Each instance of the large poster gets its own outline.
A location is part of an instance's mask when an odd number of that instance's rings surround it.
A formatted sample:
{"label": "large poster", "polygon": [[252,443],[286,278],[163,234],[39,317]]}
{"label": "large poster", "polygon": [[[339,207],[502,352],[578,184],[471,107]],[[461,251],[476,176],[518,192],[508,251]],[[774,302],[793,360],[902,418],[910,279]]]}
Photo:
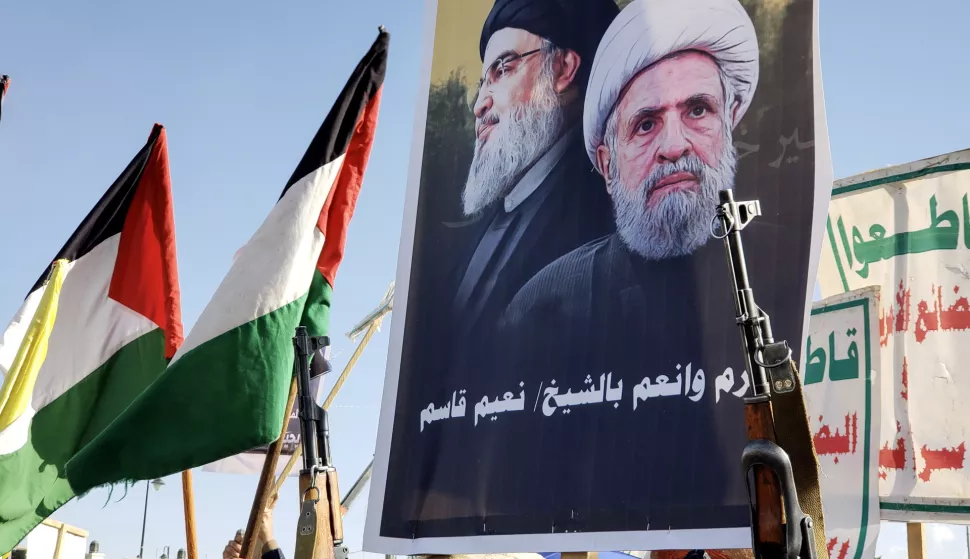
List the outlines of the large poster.
{"label": "large poster", "polygon": [[751,388],[741,353],[724,247],[709,234],[719,188],[735,188],[738,200],[760,199],[764,214],[744,231],[748,262],[760,305],[772,315],[776,336],[790,340],[797,359],[807,318],[822,223],[831,182],[815,42],[816,5],[811,0],[431,0],[428,9],[423,93],[419,102],[398,273],[398,314],[392,332],[365,542],[368,551],[399,554],[749,547],[749,512],[739,460],[746,433],[741,399]]}
{"label": "large poster", "polygon": [[879,451],[877,440],[880,430],[881,386],[878,317],[879,287],[873,286],[827,298],[813,305],[807,339],[807,367],[801,371],[807,410],[821,472],[820,480],[824,512],[826,545],[831,559],[874,559],[880,524],[877,467]]}
{"label": "large poster", "polygon": [[881,286],[879,325],[884,397],[878,468],[883,519],[916,522],[967,521],[970,517],[970,471],[966,469],[970,422],[965,406],[970,400],[970,381],[965,364],[970,356],[970,305],[966,296],[970,288],[970,212],[967,201],[970,194],[970,149],[844,179],[835,184],[818,278],[823,297],[869,285]]}

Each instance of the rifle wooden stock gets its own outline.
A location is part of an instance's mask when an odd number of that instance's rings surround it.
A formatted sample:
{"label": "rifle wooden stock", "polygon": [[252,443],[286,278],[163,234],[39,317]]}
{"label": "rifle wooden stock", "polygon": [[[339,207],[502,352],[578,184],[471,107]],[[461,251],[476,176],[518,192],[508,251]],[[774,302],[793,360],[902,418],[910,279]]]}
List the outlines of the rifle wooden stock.
{"label": "rifle wooden stock", "polygon": [[[334,539],[342,540],[342,520],[336,482],[336,472],[332,470],[324,473],[318,473],[314,489],[307,492],[311,485],[311,473],[301,473],[299,480],[299,490],[304,499],[318,499],[315,506],[316,516],[313,547],[310,559],[334,559]],[[298,552],[295,559],[303,559],[302,554]]]}
{"label": "rifle wooden stock", "polygon": [[[779,481],[772,471],[767,466],[754,466],[754,470],[757,532],[756,536],[758,541],[762,542],[766,549],[772,549],[777,545],[779,551],[784,549],[785,541],[783,505]],[[776,442],[772,406],[767,398],[762,401],[745,403],[745,416],[748,440],[762,439]]]}
{"label": "rifle wooden stock", "polygon": [[335,468],[327,472],[327,482],[328,498],[330,506],[330,517],[332,538],[336,542],[340,542],[344,539],[343,535],[341,498],[339,492],[339,487],[337,481],[337,472]]}

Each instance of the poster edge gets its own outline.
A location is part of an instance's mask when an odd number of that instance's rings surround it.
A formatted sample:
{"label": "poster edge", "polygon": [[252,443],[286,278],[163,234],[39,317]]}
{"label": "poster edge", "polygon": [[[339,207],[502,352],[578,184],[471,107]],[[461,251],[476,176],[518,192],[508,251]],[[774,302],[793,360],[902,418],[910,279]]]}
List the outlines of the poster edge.
{"label": "poster edge", "polygon": [[834,177],[832,162],[822,79],[819,28],[819,0],[813,0],[812,44],[813,58],[814,147],[815,153],[812,226],[810,232],[809,259],[807,274],[803,322],[801,331],[799,368],[804,371],[808,358],[805,354],[810,318],[821,258],[821,250],[825,235],[825,223],[828,215]]}
{"label": "poster edge", "polygon": [[579,549],[590,552],[605,552],[627,549],[645,551],[679,549],[751,549],[751,530],[746,528],[597,532],[584,532],[473,536],[410,539],[379,536],[370,543],[374,544],[372,552],[385,554],[410,555],[518,553],[525,549],[540,549],[544,552],[573,552]]}
{"label": "poster edge", "polygon": [[381,538],[380,534],[391,441],[397,401],[400,369],[409,295],[411,262],[413,255],[423,151],[426,131],[437,15],[438,0],[425,0],[423,27],[424,28],[420,74],[412,132],[408,179],[405,192],[404,215],[401,228],[395,283],[395,297],[394,320],[391,321],[387,355],[385,363],[383,388],[374,456],[374,466],[369,494],[362,544],[362,551],[372,551]]}

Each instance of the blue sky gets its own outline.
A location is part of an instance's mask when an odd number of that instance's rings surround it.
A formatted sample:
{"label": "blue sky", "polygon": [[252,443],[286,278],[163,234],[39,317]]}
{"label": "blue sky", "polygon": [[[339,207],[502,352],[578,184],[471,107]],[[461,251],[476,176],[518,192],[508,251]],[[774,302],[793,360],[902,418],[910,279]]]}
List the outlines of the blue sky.
{"label": "blue sky", "polygon": [[[370,0],[363,2],[170,1],[150,3],[104,0],[100,2],[6,2],[0,5],[0,72],[14,77],[0,129],[0,254],[6,263],[0,276],[0,321],[6,321],[56,250],[146,139],[155,121],[168,127],[185,326],[190,328],[228,268],[233,254],[263,220],[352,68],[374,39],[379,23],[392,33],[389,67],[377,139],[348,243],[347,256],[337,277],[333,322],[335,363],[340,368],[354,348],[341,334],[378,303],[395,272],[420,61],[423,2],[416,0]],[[965,57],[970,50],[970,4],[964,0],[925,0],[918,5],[900,0],[832,1],[821,5],[822,67],[835,176],[840,177],[970,147],[970,114],[962,105],[970,86]],[[346,490],[372,456],[388,338],[387,323],[369,347],[332,409],[333,452]],[[99,490],[58,510],[54,518],[88,529],[110,559],[137,556],[145,492],[143,483],[127,492]],[[257,477],[195,473],[200,556],[217,559],[226,540],[245,525]],[[184,546],[180,484],[177,475],[150,496],[145,558],[157,557],[162,546]],[[963,526],[928,526],[930,558],[966,558]],[[291,551],[297,513],[295,480],[285,485],[276,520],[280,542]],[[884,524],[879,549],[884,557],[905,558],[904,526]],[[366,494],[345,519],[350,550],[360,551]]]}

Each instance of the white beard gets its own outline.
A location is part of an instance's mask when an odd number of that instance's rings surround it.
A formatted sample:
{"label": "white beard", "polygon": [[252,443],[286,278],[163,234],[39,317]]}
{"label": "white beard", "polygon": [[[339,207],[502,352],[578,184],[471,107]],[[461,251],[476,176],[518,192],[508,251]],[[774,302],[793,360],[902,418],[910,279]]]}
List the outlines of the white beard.
{"label": "white beard", "polygon": [[[733,188],[737,159],[729,129],[717,168],[706,165],[693,153],[675,162],[657,165],[636,189],[628,189],[617,179],[612,181],[611,190],[618,234],[629,249],[648,260],[658,260],[691,254],[710,239],[710,225],[718,203],[718,191]],[[670,192],[652,207],[647,207],[648,194],[658,181],[677,172],[690,172],[699,178],[699,192],[689,191]],[[611,175],[618,175],[613,168]]]}
{"label": "white beard", "polygon": [[[553,87],[551,77],[543,75],[536,84],[534,93],[529,102],[512,110],[510,114],[493,125],[486,142],[476,140],[473,157],[468,176],[462,195],[464,213],[467,217],[474,215],[509,193],[525,171],[541,157],[559,138],[564,119],[563,110]],[[481,120],[492,123],[497,117],[487,113]]]}

